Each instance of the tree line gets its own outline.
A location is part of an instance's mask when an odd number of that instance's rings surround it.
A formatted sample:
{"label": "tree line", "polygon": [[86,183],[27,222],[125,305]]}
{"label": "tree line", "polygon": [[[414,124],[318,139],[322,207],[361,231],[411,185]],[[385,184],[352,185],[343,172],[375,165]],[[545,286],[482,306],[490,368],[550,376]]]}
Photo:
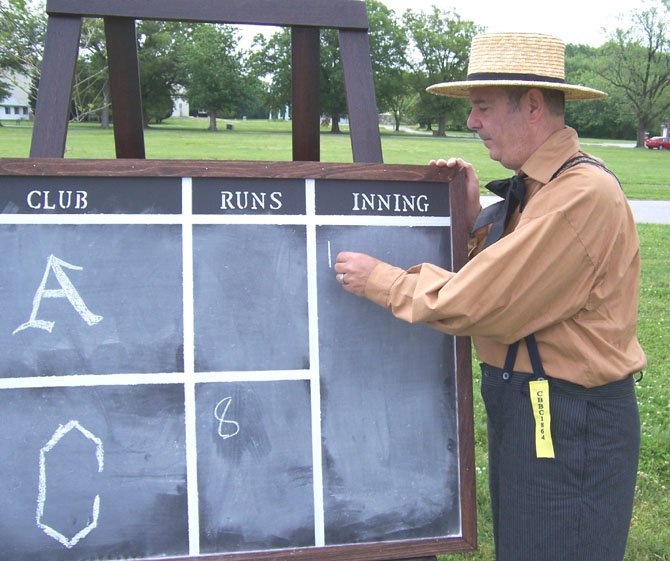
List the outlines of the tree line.
{"label": "tree line", "polygon": [[[207,112],[211,129],[216,129],[217,118],[262,118],[291,111],[291,34],[288,28],[257,36],[245,47],[241,30],[235,26],[149,20],[137,20],[136,30],[145,126],[170,117],[175,97],[184,97],[192,108]],[[372,63],[378,111],[388,115],[397,130],[404,123],[418,124],[440,137],[450,130],[464,130],[468,109],[467,101],[426,94],[425,88],[432,83],[464,79],[467,73],[468,49],[473,36],[486,30],[475,22],[462,19],[455,11],[434,6],[428,12],[409,10],[399,15],[378,0],[366,0]],[[661,0],[661,4],[643,4],[630,12],[626,26],[608,31],[608,40],[600,47],[568,44],[566,51],[566,80],[572,83],[585,84],[609,92],[608,99],[566,105],[566,119],[581,135],[608,138],[636,138],[640,147],[646,132],[656,133],[663,123],[670,122],[670,0]],[[43,0],[0,0],[0,100],[8,95],[13,71],[30,77],[34,101],[42,57],[46,24]],[[84,18],[73,90],[71,116],[73,120],[98,120],[106,127],[112,119],[103,26],[100,19]],[[339,132],[338,124],[347,111],[336,29],[322,29],[320,36],[320,102],[322,114],[328,117],[332,132]]]}

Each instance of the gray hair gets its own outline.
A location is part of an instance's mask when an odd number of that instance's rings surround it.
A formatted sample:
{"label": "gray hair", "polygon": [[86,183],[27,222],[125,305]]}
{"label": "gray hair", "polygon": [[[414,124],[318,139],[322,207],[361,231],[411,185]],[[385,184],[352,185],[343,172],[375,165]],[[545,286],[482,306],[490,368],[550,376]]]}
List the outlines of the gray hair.
{"label": "gray hair", "polygon": [[[565,95],[563,91],[549,88],[538,88],[542,93],[550,114],[554,116],[560,116],[564,115],[565,109]],[[509,102],[513,110],[518,110],[520,106],[520,100],[531,88],[524,86],[513,86],[504,88],[507,92]]]}

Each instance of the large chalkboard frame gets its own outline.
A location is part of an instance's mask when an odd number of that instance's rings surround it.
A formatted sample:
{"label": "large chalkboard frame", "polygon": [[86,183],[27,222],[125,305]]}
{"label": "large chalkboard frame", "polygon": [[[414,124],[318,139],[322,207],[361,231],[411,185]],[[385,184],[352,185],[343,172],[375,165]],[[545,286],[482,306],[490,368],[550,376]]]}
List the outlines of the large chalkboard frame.
{"label": "large chalkboard frame", "polygon": [[[79,178],[85,186],[90,181],[94,189],[105,190],[105,181],[117,178],[135,178],[137,186],[145,186],[157,178],[174,178],[182,186],[211,180],[215,191],[218,180],[250,181],[268,187],[277,182],[295,180],[315,182],[317,193],[320,186],[334,194],[333,205],[337,205],[337,189],[355,183],[358,189],[393,194],[411,185],[426,189],[438,187],[449,194],[447,216],[427,217],[403,216],[403,225],[419,231],[424,224],[442,231],[444,247],[450,255],[449,269],[457,270],[466,263],[467,255],[467,233],[465,223],[465,177],[437,167],[378,164],[332,164],[308,162],[236,162],[136,160],[70,160],[38,159],[0,159],[0,197],[8,184],[27,178],[33,179],[33,191],[39,193],[30,200],[33,208],[21,210],[21,201],[6,198],[0,219],[12,227],[34,227],[34,223],[65,224],[90,228],[99,223],[108,223],[104,218],[110,210],[103,208],[93,209],[88,212],[70,208],[60,213],[43,208],[48,202],[53,206],[54,199],[40,198],[44,178]],[[453,345],[445,378],[454,396],[457,442],[453,443],[458,466],[455,489],[444,489],[456,494],[459,532],[418,537],[406,536],[400,531],[397,536],[352,543],[346,541],[346,535],[340,543],[318,543],[296,547],[259,546],[250,550],[219,552],[214,538],[211,550],[203,552],[199,546],[177,556],[159,551],[145,558],[159,557],[169,561],[188,558],[217,560],[282,559],[358,560],[363,561],[417,558],[452,552],[466,552],[476,548],[476,519],[470,339],[453,338]],[[26,377],[26,384],[0,385],[0,394],[10,391],[39,392],[40,388],[58,388],[77,393],[78,375],[66,376],[61,383],[57,374],[43,377],[39,374]],[[184,219],[181,204],[166,194],[163,210],[157,211],[170,224],[182,225],[193,218]],[[192,347],[193,337],[186,339],[183,361],[166,368],[168,372],[184,370],[184,362],[196,362]],[[356,226],[366,240],[368,228],[359,219],[351,222],[344,212],[341,223],[336,217],[330,228]],[[166,412],[183,394],[163,396]],[[190,202],[182,201],[191,213],[197,213],[200,202],[194,197]],[[146,217],[148,228],[156,225],[150,211],[130,210]],[[177,416],[176,423],[195,424],[198,420],[186,413],[185,418]],[[351,306],[360,306],[364,303],[343,292]],[[95,441],[84,429],[75,425],[66,430],[79,429],[88,440]],[[377,249],[382,253],[385,237],[383,233]],[[262,219],[261,223],[273,224],[274,219],[270,216]],[[150,205],[141,201],[131,203],[126,200],[125,204]],[[294,385],[301,380],[289,377],[288,381]],[[189,456],[186,463],[197,463],[197,459]],[[175,378],[165,381],[181,383],[176,373]],[[369,231],[378,223],[372,217]],[[42,218],[31,222],[31,213]],[[174,423],[176,418],[166,416],[166,421]],[[73,199],[68,198],[68,205],[74,207]],[[398,322],[388,314],[388,322]],[[101,554],[93,551],[91,559]],[[109,383],[100,380],[101,388]],[[179,521],[168,520],[177,527]],[[116,394],[113,399],[124,400]],[[84,383],[95,386],[98,382]],[[128,384],[142,383],[134,380]]]}

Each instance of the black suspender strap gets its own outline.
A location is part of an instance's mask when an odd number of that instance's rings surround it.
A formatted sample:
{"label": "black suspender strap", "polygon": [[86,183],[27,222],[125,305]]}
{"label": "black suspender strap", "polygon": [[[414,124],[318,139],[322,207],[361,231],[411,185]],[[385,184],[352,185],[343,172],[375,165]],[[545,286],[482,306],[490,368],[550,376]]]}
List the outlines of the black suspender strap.
{"label": "black suspender strap", "polygon": [[[534,376],[538,381],[547,377],[542,364],[536,340],[534,334],[530,334],[524,338],[528,351]],[[503,369],[503,380],[509,381],[513,372],[519,347],[520,341],[516,341],[508,346],[507,352]]]}
{"label": "black suspender strap", "polygon": [[509,381],[513,372],[518,350],[519,345],[519,341],[516,341],[508,346],[507,352],[502,375],[504,381]]}
{"label": "black suspender strap", "polygon": [[621,184],[616,175],[602,163],[594,158],[585,154],[582,154],[570,159],[563,163],[559,169],[554,173],[550,180],[552,181],[565,171],[579,164],[587,164],[594,165],[605,171],[615,178],[621,188]]}
{"label": "black suspender strap", "polygon": [[546,375],[541,360],[536,340],[533,333],[524,338],[525,339],[535,379],[545,379]]}

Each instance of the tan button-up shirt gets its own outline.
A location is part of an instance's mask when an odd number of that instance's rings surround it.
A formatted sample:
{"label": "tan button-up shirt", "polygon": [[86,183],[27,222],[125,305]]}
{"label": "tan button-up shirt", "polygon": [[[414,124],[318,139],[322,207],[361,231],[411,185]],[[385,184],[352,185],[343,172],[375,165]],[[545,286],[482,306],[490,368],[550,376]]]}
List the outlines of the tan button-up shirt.
{"label": "tan button-up shirt", "polygon": [[[636,336],[640,266],[639,242],[633,217],[626,199],[615,178],[595,165],[579,164],[565,171],[551,182],[551,178],[565,161],[579,153],[579,142],[574,130],[566,128],[554,134],[520,168],[526,175],[526,198],[522,211],[512,218],[507,232],[498,242],[475,254],[459,272],[454,273],[431,264],[418,265],[406,271],[385,263],[378,264],[370,275],[365,291],[366,297],[390,310],[397,317],[410,322],[424,322],[434,328],[452,334],[473,337],[479,360],[502,368],[509,344],[531,333],[535,334],[544,368],[549,376],[592,387],[621,379],[646,367],[646,359]],[[522,341],[514,370],[532,372],[529,357]]]}

